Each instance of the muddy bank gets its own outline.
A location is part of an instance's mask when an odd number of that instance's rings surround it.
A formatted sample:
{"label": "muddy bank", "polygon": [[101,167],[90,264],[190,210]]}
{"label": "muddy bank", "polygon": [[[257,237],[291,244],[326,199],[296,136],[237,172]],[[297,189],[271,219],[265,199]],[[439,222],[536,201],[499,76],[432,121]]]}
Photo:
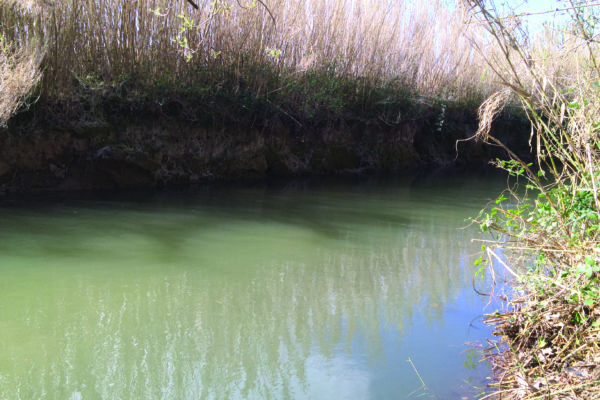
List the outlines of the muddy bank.
{"label": "muddy bank", "polygon": [[[366,173],[370,171],[399,171],[416,167],[465,164],[482,165],[497,157],[504,157],[501,151],[474,141],[456,143],[473,135],[477,125],[474,119],[456,118],[443,129],[426,119],[401,122],[393,127],[337,122],[311,129],[275,122],[270,126],[205,128],[195,123],[160,117],[149,120],[147,116],[142,119],[130,118],[126,123],[90,128],[67,129],[38,127],[29,131],[11,129],[0,134],[0,193],[58,190],[80,190],[156,186],[255,177]],[[498,128],[505,131],[504,139],[514,141],[516,129],[526,132],[523,120],[507,120]]]}

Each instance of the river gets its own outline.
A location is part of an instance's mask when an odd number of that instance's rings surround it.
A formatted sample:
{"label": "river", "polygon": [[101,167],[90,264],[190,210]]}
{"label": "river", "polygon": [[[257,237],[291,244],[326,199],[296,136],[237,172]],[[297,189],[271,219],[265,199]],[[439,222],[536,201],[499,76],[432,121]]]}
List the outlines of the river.
{"label": "river", "polygon": [[54,194],[4,198],[0,203],[0,399],[388,399],[395,398],[470,399],[476,397],[491,371],[478,352],[491,334],[478,317],[491,310],[486,298],[473,293],[474,258],[481,245],[470,240],[480,235],[475,227],[460,229],[507,184],[503,175],[482,172],[477,174],[442,174],[412,177],[350,177],[209,185],[177,190]]}

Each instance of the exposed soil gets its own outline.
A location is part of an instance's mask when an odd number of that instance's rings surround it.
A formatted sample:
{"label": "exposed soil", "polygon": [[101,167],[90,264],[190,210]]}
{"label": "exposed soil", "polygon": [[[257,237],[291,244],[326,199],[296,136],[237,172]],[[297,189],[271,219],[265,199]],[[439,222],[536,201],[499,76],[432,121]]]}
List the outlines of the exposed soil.
{"label": "exposed soil", "polygon": [[[27,131],[13,128],[0,133],[0,193],[58,190],[78,190],[156,186],[253,177],[328,174],[351,174],[372,171],[399,171],[413,167],[465,164],[482,165],[495,158],[504,156],[500,151],[475,141],[456,142],[471,136],[476,131],[477,121],[456,118],[449,129],[441,130],[425,120],[405,121],[393,127],[357,124],[350,126],[341,123],[310,129],[276,123],[258,128],[214,128],[206,129],[191,122],[162,117],[150,121],[146,118],[129,118],[126,123],[90,128],[67,129],[38,127]],[[515,129],[499,127],[514,136]],[[529,129],[520,122],[520,131]],[[517,123],[509,121],[506,126]]]}

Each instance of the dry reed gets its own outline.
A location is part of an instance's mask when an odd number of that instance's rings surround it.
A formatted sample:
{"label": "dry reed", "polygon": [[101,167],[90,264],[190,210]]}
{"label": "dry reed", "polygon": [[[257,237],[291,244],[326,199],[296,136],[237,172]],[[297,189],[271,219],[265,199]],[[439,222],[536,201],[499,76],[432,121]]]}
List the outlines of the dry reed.
{"label": "dry reed", "polygon": [[[452,100],[479,101],[492,92],[494,85],[485,73],[484,61],[474,50],[465,33],[479,28],[458,23],[463,20],[461,9],[451,9],[442,1],[414,3],[407,1],[373,0],[273,0],[265,3],[226,1],[201,4],[198,11],[182,0],[174,2],[141,0],[135,2],[82,0],[56,2],[54,7],[41,7],[42,12],[33,17],[7,2],[0,5],[0,32],[12,39],[27,40],[35,38],[46,43],[47,54],[44,60],[42,93],[46,96],[72,100],[86,90],[87,96],[107,94],[117,88],[129,87],[125,98],[157,98],[157,89],[180,90],[246,92],[265,97],[284,110],[301,109],[312,100],[315,107],[327,107],[334,97],[360,96],[364,102],[383,100],[370,98],[375,87],[388,87],[397,92],[402,90],[424,98]],[[334,81],[353,80],[353,88],[339,88]]]}

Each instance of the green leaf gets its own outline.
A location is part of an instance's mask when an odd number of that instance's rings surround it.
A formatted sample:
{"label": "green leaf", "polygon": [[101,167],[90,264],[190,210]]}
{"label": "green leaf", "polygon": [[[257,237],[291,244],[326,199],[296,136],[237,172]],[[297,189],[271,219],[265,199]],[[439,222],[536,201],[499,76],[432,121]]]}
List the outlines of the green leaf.
{"label": "green leaf", "polygon": [[587,298],[584,303],[585,306],[591,306],[596,302],[593,299],[589,298]]}
{"label": "green leaf", "polygon": [[595,264],[595,263],[594,259],[587,255],[585,257],[585,263],[589,265],[590,266],[594,266]]}

